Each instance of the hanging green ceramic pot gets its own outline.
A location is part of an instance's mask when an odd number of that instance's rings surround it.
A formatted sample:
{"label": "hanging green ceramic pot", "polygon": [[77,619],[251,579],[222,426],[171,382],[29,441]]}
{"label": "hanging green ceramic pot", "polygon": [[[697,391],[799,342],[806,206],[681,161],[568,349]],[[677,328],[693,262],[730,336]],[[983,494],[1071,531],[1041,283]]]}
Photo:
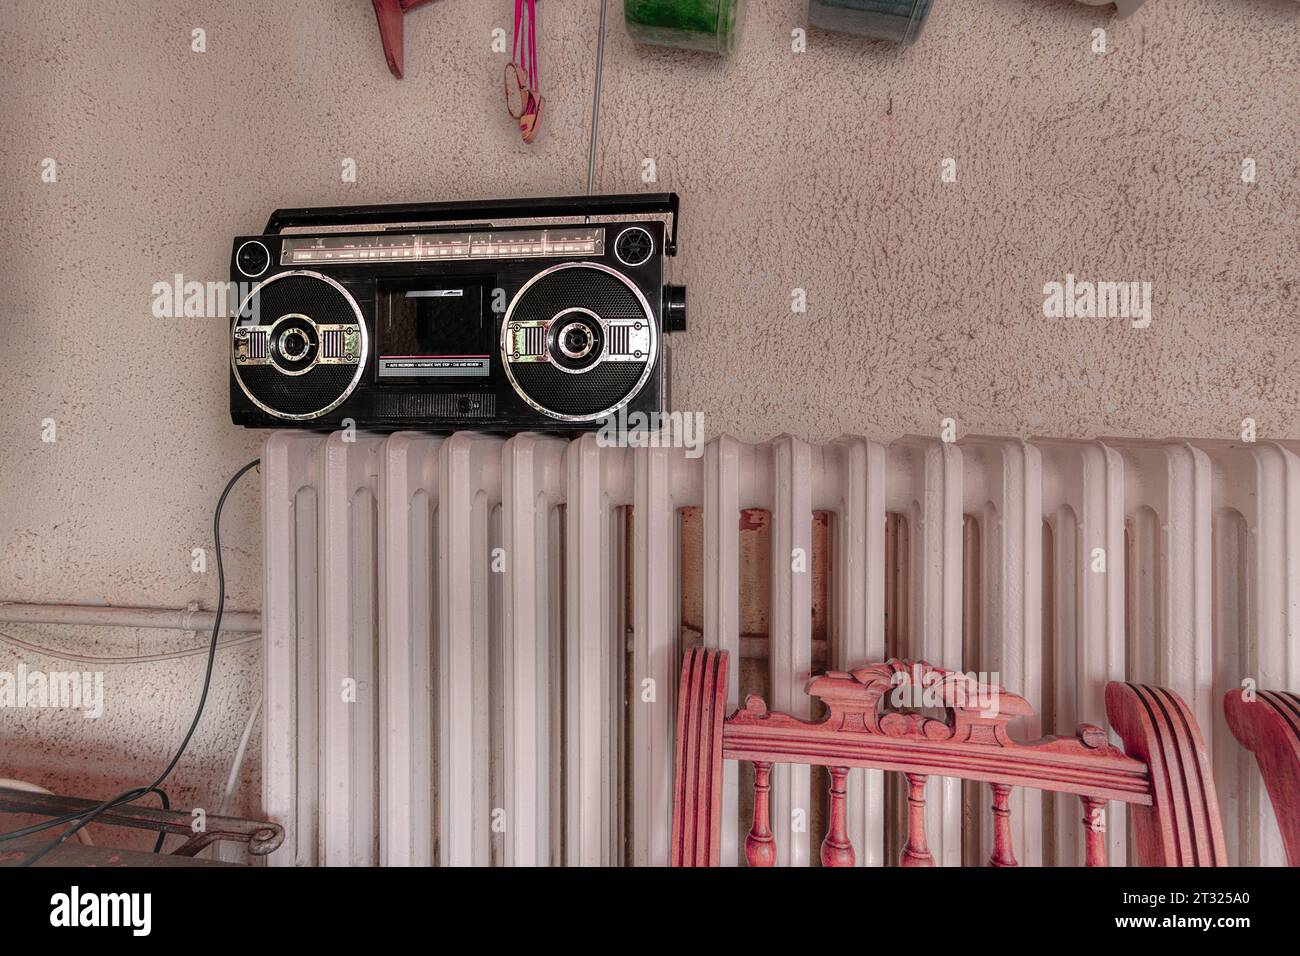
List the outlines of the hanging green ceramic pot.
{"label": "hanging green ceramic pot", "polygon": [[932,0],[810,0],[809,23],[819,29],[857,34],[907,44],[912,43],[920,33],[932,5]]}
{"label": "hanging green ceramic pot", "polygon": [[636,41],[693,50],[699,50],[727,55],[733,51],[739,31],[744,0],[624,0],[625,19],[629,33]]}

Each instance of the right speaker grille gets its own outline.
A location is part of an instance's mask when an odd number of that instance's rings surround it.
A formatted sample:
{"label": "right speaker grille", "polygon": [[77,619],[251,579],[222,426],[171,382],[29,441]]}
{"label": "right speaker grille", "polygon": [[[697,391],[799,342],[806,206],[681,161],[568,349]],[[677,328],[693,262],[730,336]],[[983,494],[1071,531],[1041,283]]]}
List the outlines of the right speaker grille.
{"label": "right speaker grille", "polygon": [[[630,280],[609,268],[585,263],[558,267],[533,280],[512,302],[503,331],[503,345],[510,340],[511,328],[522,323],[546,323],[575,308],[589,310],[601,319],[605,327],[605,355],[627,336],[621,331],[636,323],[638,329],[649,326],[651,347],[641,359],[601,360],[582,372],[563,370],[551,361],[515,361],[506,353],[506,371],[519,395],[546,414],[565,419],[596,419],[629,402],[644,387],[657,356],[657,340],[654,316]],[[549,329],[548,341],[553,339],[557,329]]]}

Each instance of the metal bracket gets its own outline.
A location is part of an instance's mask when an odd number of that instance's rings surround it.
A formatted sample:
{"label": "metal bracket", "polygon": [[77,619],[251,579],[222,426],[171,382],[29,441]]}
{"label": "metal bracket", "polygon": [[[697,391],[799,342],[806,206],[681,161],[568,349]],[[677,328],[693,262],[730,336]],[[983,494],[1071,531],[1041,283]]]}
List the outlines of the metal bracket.
{"label": "metal bracket", "polygon": [[[106,824],[187,836],[188,840],[169,855],[192,856],[215,841],[228,841],[244,844],[253,856],[269,855],[283,843],[284,829],[276,823],[233,817],[208,815],[205,820],[205,831],[194,833],[192,816],[189,811],[157,809],[126,804],[103,811],[95,816],[95,822]],[[16,790],[0,787],[0,813],[23,813],[54,818],[90,811],[103,801]]]}

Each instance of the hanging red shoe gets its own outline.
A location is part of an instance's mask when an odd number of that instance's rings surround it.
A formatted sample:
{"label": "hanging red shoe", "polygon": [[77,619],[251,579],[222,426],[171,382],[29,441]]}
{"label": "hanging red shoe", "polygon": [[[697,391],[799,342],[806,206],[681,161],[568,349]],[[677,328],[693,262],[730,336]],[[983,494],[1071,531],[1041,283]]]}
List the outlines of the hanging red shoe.
{"label": "hanging red shoe", "polygon": [[539,66],[536,45],[536,0],[516,0],[512,60],[505,69],[504,87],[508,113],[519,123],[521,135],[526,144],[532,143],[537,133],[537,126],[545,101],[540,92]]}
{"label": "hanging red shoe", "polygon": [[403,59],[404,42],[403,19],[407,12],[431,0],[372,0],[379,27],[383,48],[390,70],[398,79],[402,79],[404,64]]}

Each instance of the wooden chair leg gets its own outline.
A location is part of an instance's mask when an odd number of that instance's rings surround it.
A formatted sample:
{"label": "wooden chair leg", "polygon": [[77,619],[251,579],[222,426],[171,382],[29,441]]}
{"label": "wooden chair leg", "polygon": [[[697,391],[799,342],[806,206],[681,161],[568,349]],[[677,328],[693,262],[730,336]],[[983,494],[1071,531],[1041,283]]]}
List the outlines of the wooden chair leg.
{"label": "wooden chair leg", "polygon": [[722,739],[727,683],[727,654],[717,649],[691,648],[684,658],[679,683],[674,802],[671,856],[671,866],[719,866],[720,862],[722,763]]}
{"label": "wooden chair leg", "polygon": [[1123,741],[1127,754],[1148,764],[1152,801],[1151,807],[1133,805],[1132,816],[1140,866],[1227,866],[1227,862],[1220,812],[1208,756],[1193,714],[1178,695],[1164,688],[1112,681],[1106,688],[1106,706],[1110,724]]}
{"label": "wooden chair leg", "polygon": [[1245,698],[1239,688],[1225,694],[1223,705],[1228,725],[1236,739],[1255,756],[1278,821],[1289,865],[1300,868],[1300,695],[1285,692],[1260,690],[1250,699]]}

